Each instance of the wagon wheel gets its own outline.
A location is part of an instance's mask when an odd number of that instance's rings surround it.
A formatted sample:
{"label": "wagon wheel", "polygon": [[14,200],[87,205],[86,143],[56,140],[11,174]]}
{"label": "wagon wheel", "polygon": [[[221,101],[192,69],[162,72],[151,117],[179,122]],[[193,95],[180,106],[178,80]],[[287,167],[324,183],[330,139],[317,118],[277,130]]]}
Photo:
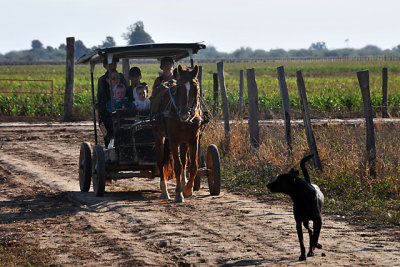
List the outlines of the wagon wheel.
{"label": "wagon wheel", "polygon": [[208,146],[206,164],[206,166],[209,172],[208,173],[208,183],[211,196],[212,195],[219,195],[220,193],[221,182],[220,175],[220,160],[219,153],[217,147],[213,144],[212,144]]}
{"label": "wagon wheel", "polygon": [[88,192],[90,188],[90,185],[92,173],[92,161],[90,144],[86,142],[82,142],[80,150],[79,165],[79,177],[80,191],[83,192]]}
{"label": "wagon wheel", "polygon": [[93,186],[94,192],[96,196],[103,196],[105,191],[105,175],[106,177],[105,168],[105,164],[103,148],[99,145],[95,145],[93,152],[92,171]]}

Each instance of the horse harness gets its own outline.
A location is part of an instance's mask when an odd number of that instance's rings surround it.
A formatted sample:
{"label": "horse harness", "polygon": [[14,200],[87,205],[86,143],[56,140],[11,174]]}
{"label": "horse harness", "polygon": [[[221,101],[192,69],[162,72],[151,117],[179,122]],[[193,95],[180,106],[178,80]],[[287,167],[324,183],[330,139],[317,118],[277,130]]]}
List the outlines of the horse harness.
{"label": "horse harness", "polygon": [[[164,110],[161,111],[161,115],[165,117],[173,118],[173,119],[181,121],[179,116],[180,108],[176,105],[175,98],[177,94],[177,87],[183,85],[183,83],[180,83],[173,79],[171,82],[162,83],[162,84],[168,93],[169,101],[166,106]],[[190,115],[183,121],[186,122],[193,123],[197,117],[201,123],[204,119],[201,115],[202,113],[203,115],[201,102],[199,101],[200,97],[197,97],[193,102],[191,106],[187,107]],[[196,116],[196,110],[200,111],[200,117]],[[198,86],[196,82],[195,86]]]}

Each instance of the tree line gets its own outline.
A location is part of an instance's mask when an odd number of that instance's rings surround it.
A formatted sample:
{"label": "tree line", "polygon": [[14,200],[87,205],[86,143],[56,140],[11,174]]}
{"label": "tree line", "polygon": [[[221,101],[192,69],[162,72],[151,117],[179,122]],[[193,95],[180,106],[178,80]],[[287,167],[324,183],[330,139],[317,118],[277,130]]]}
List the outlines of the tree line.
{"label": "tree line", "polygon": [[[204,50],[200,50],[195,58],[228,59],[263,58],[308,58],[313,57],[317,58],[332,57],[382,56],[400,56],[400,44],[393,48],[384,50],[374,45],[368,45],[360,49],[349,48],[333,49],[329,50],[324,42],[317,42],[311,44],[308,49],[295,49],[287,51],[283,49],[272,49],[268,51],[260,49],[253,49],[249,47],[241,47],[230,53],[224,52],[219,52],[214,46],[210,45]],[[38,40],[31,41],[31,49],[19,51],[12,51],[5,54],[0,54],[0,62],[19,62],[56,61],[63,61],[66,57],[66,45],[63,43],[56,48],[49,46],[45,46]],[[155,43],[152,38],[144,29],[144,25],[142,21],[139,21],[127,27],[127,32],[122,35],[129,45],[144,43]],[[116,45],[113,36],[107,36],[98,46],[86,47],[81,40],[75,40],[75,53],[76,59],[96,48],[104,48]]]}
{"label": "tree line", "polygon": [[214,46],[209,46],[204,50],[200,50],[197,56],[199,58],[228,59],[262,58],[305,58],[343,57],[375,56],[400,56],[400,44],[393,48],[383,50],[377,46],[373,45],[368,45],[360,49],[350,48],[333,49],[331,50],[327,48],[324,42],[319,42],[315,43],[312,43],[308,49],[295,49],[287,51],[283,49],[272,49],[268,51],[260,49],[253,49],[249,47],[242,47],[230,53],[219,52]]}

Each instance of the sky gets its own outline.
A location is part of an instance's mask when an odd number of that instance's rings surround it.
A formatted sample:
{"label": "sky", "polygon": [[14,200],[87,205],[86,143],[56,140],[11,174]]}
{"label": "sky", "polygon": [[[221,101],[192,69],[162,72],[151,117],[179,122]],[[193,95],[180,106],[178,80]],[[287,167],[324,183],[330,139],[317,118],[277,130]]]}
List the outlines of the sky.
{"label": "sky", "polygon": [[128,31],[127,27],[138,21],[143,21],[145,31],[151,35],[154,41],[159,43],[178,42],[203,42],[207,45],[211,45],[221,52],[231,52],[242,47],[267,50],[282,48],[286,50],[294,49],[309,48],[312,43],[325,42],[328,49],[347,48],[361,48],[367,45],[375,45],[383,49],[391,49],[400,44],[400,0],[229,0],[108,0],[0,0],[1,11],[0,22],[0,53],[30,49],[32,40],[40,40],[44,46],[58,47],[70,37],[80,40],[88,47],[100,45],[108,36],[112,36],[118,46],[126,45],[127,41],[121,36]]}

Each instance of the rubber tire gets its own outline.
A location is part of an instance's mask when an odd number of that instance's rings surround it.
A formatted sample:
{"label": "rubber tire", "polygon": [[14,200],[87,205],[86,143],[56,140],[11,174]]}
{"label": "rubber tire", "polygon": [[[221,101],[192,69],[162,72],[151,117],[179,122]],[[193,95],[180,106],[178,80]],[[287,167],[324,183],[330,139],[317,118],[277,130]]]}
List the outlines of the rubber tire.
{"label": "rubber tire", "polygon": [[96,196],[103,196],[105,191],[105,179],[106,175],[105,168],[105,162],[103,149],[100,145],[96,145],[94,148],[93,152],[92,169],[92,174],[93,186],[94,192]]}
{"label": "rubber tire", "polygon": [[219,154],[218,149],[214,144],[212,144],[208,146],[207,153],[206,166],[209,171],[208,176],[208,183],[211,196],[212,195],[216,196],[220,194],[221,183],[220,170],[220,158]]}
{"label": "rubber tire", "polygon": [[88,192],[90,188],[91,179],[92,175],[92,161],[90,144],[84,141],[81,145],[80,149],[79,164],[79,177],[80,191],[83,192]]}

